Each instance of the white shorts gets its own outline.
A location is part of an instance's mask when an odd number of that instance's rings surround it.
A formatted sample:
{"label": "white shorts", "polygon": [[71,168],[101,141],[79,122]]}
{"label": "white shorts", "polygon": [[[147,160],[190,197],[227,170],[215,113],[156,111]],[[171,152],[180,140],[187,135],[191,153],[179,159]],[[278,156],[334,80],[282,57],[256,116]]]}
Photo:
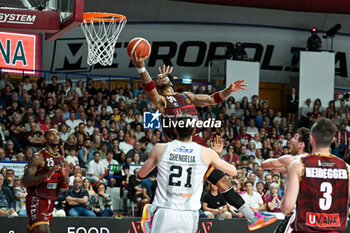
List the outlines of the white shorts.
{"label": "white shorts", "polygon": [[167,209],[163,208],[159,208],[156,212],[152,221],[151,229],[151,233],[193,233],[197,232],[199,215],[198,211],[187,211]]}

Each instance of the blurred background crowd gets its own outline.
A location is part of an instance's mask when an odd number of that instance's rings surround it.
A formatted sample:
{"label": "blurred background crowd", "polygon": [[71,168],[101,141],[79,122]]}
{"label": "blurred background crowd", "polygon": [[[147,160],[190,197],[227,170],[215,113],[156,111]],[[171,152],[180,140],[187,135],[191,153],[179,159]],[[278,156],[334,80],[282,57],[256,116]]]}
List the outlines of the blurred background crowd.
{"label": "blurred background crowd", "polygon": [[[74,164],[70,180],[71,189],[61,194],[56,202],[54,216],[88,216],[139,215],[143,204],[148,203],[152,200],[157,175],[153,173],[145,179],[139,180],[137,173],[156,143],[165,142],[161,129],[143,129],[143,112],[153,110],[142,88],[133,89],[130,84],[124,85],[117,84],[115,89],[110,90],[105,81],[99,81],[98,85],[92,80],[73,82],[67,78],[63,84],[53,75],[47,82],[43,77],[34,82],[27,76],[18,82],[12,81],[7,73],[3,73],[0,82],[0,159],[1,163],[0,188],[0,215],[26,216],[25,203],[26,190],[21,184],[21,172],[6,165],[13,163],[21,164],[29,160],[34,153],[45,147],[44,132],[50,128],[55,128],[59,131],[61,139],[59,150],[68,163]],[[280,213],[280,202],[284,194],[285,174],[262,169],[260,165],[265,159],[274,158],[291,153],[291,139],[300,126],[310,127],[314,120],[321,116],[329,118],[339,127],[331,152],[348,161],[349,155],[350,125],[350,101],[349,94],[345,94],[341,100],[336,95],[333,102],[323,103],[317,98],[313,103],[310,99],[299,100],[296,89],[292,88],[286,100],[287,112],[283,112],[270,108],[267,102],[260,102],[258,95],[236,99],[232,96],[220,105],[197,108],[202,119],[214,118],[223,121],[222,128],[203,129],[200,134],[206,141],[208,145],[217,134],[224,140],[224,149],[220,157],[237,167],[237,177],[229,177],[234,187],[254,210],[275,213]],[[243,216],[232,207],[228,206],[215,185],[205,183],[202,201],[201,217],[224,219]],[[304,103],[302,108],[298,109],[299,101]],[[193,90],[189,87],[189,91],[196,93],[201,89]],[[208,94],[214,93],[216,89],[212,88]],[[175,88],[179,93],[184,90]]]}

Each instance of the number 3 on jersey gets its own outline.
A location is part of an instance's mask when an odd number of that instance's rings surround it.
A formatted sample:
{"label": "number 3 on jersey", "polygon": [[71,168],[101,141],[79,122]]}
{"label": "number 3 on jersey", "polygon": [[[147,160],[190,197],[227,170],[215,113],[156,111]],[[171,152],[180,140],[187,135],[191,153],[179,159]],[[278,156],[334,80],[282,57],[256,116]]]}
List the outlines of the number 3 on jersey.
{"label": "number 3 on jersey", "polygon": [[323,198],[320,198],[319,201],[319,206],[321,210],[327,210],[331,207],[332,203],[332,194],[331,196],[333,189],[331,183],[327,182],[322,182],[320,186],[320,190],[323,194]]}
{"label": "number 3 on jersey", "polygon": [[[181,166],[179,166],[174,165],[170,167],[170,171],[171,173],[169,177],[169,185],[172,186],[181,186],[182,174],[182,172],[183,170]],[[192,186],[191,182],[192,168],[193,167],[189,167],[186,171],[187,175],[186,182],[184,186],[184,187],[189,188],[193,187]]]}

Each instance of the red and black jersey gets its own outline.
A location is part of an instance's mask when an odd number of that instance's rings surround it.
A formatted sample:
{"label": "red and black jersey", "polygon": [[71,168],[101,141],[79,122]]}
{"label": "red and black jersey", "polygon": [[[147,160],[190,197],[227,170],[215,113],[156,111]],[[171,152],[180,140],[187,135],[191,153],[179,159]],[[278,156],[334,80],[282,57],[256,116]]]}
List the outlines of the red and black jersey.
{"label": "red and black jersey", "polygon": [[300,158],[303,165],[303,169],[300,184],[300,188],[296,206],[296,217],[291,225],[295,233],[296,232],[329,232],[333,231],[337,232],[346,230],[347,226],[348,206],[348,171],[345,162],[340,158],[330,155],[311,154],[307,156]]}
{"label": "red and black jersey", "polygon": [[349,144],[348,140],[350,137],[350,132],[345,131],[343,132],[338,131],[335,135],[335,137],[338,143],[342,145],[347,145]]}
{"label": "red and black jersey", "polygon": [[[31,186],[27,188],[29,197],[30,196],[36,196],[43,199],[52,200],[56,200],[59,192],[60,184],[61,179],[62,175],[61,171],[56,171],[52,176],[48,178],[43,182],[35,186]],[[50,153],[45,148],[37,152],[43,159],[43,161],[42,165],[38,170],[36,174],[37,175],[41,175],[47,173],[50,167],[52,167],[56,165],[63,166],[64,159],[63,158],[60,154],[55,155]]]}
{"label": "red and black jersey", "polygon": [[[199,120],[199,115],[196,108],[189,97],[186,94],[182,93],[177,93],[173,95],[168,95],[164,96],[166,100],[166,104],[162,117],[163,123],[163,131],[166,135],[168,137],[173,140],[177,138],[177,137],[174,131],[174,127],[171,126],[170,121],[176,120],[175,119],[175,117],[183,116],[188,115],[194,116],[196,120]],[[169,126],[170,127],[165,127],[165,126]]]}

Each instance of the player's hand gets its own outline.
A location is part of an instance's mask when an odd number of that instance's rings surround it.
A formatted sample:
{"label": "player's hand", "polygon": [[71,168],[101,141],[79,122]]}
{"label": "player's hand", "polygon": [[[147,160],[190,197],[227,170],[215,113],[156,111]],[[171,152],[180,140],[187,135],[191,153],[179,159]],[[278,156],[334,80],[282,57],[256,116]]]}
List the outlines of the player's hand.
{"label": "player's hand", "polygon": [[54,166],[53,166],[49,168],[47,173],[45,173],[44,177],[47,178],[51,177],[54,173],[60,169],[60,166],[56,165]]}
{"label": "player's hand", "polygon": [[160,67],[158,67],[158,70],[160,74],[165,73],[165,74],[169,74],[172,73],[173,69],[173,67],[168,65],[167,67],[165,64],[164,64],[162,68]]}
{"label": "player's hand", "polygon": [[64,178],[68,177],[73,167],[73,165],[71,162],[69,165],[65,167],[65,166],[61,168],[61,171],[62,175]]}
{"label": "player's hand", "polygon": [[242,83],[246,81],[245,80],[239,80],[231,84],[230,89],[231,92],[236,92],[240,90],[246,90],[246,86],[247,88],[248,86],[249,85]]}
{"label": "player's hand", "polygon": [[137,56],[135,52],[134,52],[130,58],[130,60],[134,66],[138,68],[142,68],[145,67],[145,59],[146,61],[149,57],[149,55],[143,58],[141,56],[143,52],[143,51],[142,49],[139,56]]}
{"label": "player's hand", "polygon": [[5,211],[4,213],[4,211],[0,209],[0,216],[6,216],[7,215]]}
{"label": "player's hand", "polygon": [[217,135],[214,139],[213,143],[212,141],[211,143],[211,147],[219,156],[222,152],[224,144],[222,139],[221,137]]}

